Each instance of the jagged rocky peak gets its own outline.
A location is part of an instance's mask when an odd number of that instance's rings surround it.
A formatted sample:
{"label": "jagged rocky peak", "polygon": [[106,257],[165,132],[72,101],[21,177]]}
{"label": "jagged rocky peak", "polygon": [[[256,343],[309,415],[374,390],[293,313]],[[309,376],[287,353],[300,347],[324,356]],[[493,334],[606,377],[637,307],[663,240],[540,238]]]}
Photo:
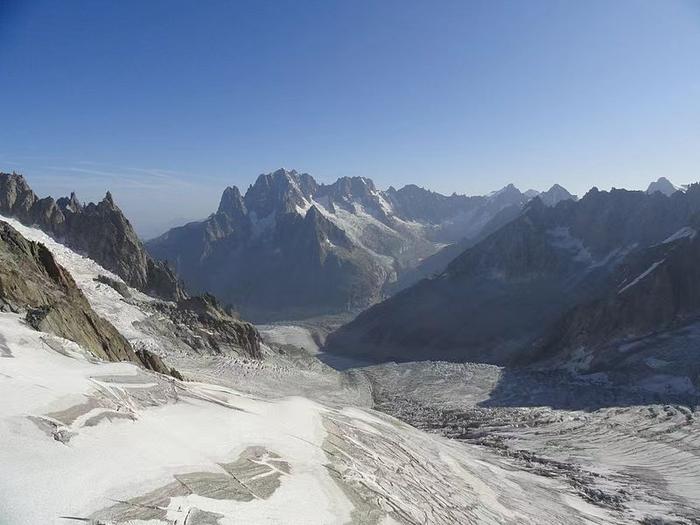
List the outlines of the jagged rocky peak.
{"label": "jagged rocky peak", "polygon": [[555,183],[547,190],[542,192],[532,189],[522,192],[513,184],[511,183],[503,188],[490,194],[489,199],[511,204],[531,200],[538,196],[546,206],[554,206],[560,202],[566,200],[577,200],[577,196],[572,194],[565,188],[559,184]]}
{"label": "jagged rocky peak", "polygon": [[529,199],[512,183],[510,183],[499,190],[493,192],[487,196],[488,201],[502,207],[516,204],[521,205],[525,203]]}
{"label": "jagged rocky peak", "polygon": [[680,189],[672,183],[665,177],[659,177],[655,182],[650,183],[646,191],[648,194],[652,194],[656,192],[659,192],[665,195],[669,196],[675,193]]}
{"label": "jagged rocky peak", "polygon": [[555,184],[546,191],[540,192],[530,189],[525,192],[521,192],[512,182],[503,188],[490,194],[488,197],[491,200],[496,201],[504,205],[521,204],[537,197],[547,206],[554,206],[560,202],[566,200],[577,200],[576,196],[572,194],[561,185]]}
{"label": "jagged rocky peak", "polygon": [[26,225],[35,225],[52,236],[60,239],[71,248],[85,254],[106,268],[116,273],[131,286],[166,299],[177,300],[185,295],[180,283],[164,262],[156,262],[150,258],[130,223],[115,203],[109,190],[99,204],[90,203],[83,206],[78,200],[74,193],[57,201],[50,197],[39,199],[32,190],[22,175],[0,173],[0,214],[16,218]]}
{"label": "jagged rocky peak", "polygon": [[245,194],[244,201],[248,210],[255,213],[258,218],[264,218],[274,212],[279,213],[289,213],[294,212],[299,208],[308,207],[308,201],[317,190],[318,185],[312,177],[305,173],[300,174],[294,170],[289,170],[282,168],[271,173],[260,175],[254,183]]}
{"label": "jagged rocky peak", "polygon": [[376,192],[376,187],[371,179],[363,177],[341,177],[335,182],[327,187],[327,193],[337,198],[356,199],[367,199],[372,197]]}
{"label": "jagged rocky peak", "polygon": [[114,201],[113,197],[110,191],[107,191],[105,195],[105,196],[101,202],[104,206],[108,206],[108,207],[116,209],[117,208]]}
{"label": "jagged rocky peak", "polygon": [[556,206],[559,202],[569,200],[577,201],[577,197],[560,185],[555,183],[550,189],[539,194],[538,196],[546,206]]}
{"label": "jagged rocky peak", "polygon": [[28,224],[42,224],[45,230],[56,236],[64,236],[66,227],[64,215],[59,208],[53,198],[49,197],[39,199],[28,184],[23,176],[13,172],[12,174],[0,173],[0,214],[17,218],[22,222]]}
{"label": "jagged rocky peak", "polygon": [[5,213],[15,215],[25,218],[38,199],[27,183],[23,176],[14,172],[12,173],[0,173],[0,210]]}
{"label": "jagged rocky peak", "polygon": [[496,197],[502,195],[510,195],[521,194],[520,190],[512,183],[508,183],[507,185],[500,189],[492,192],[489,196],[492,197]]}
{"label": "jagged rocky peak", "polygon": [[230,186],[225,189],[221,198],[217,213],[221,214],[225,214],[231,217],[247,216],[247,209],[242,195],[236,186]]}
{"label": "jagged rocky peak", "polygon": [[75,192],[71,192],[70,197],[61,197],[56,201],[58,206],[61,210],[65,212],[78,213],[82,210],[83,205],[77,198]]}
{"label": "jagged rocky peak", "polygon": [[334,212],[336,204],[354,214],[356,205],[360,205],[368,213],[385,222],[393,212],[392,207],[383,194],[377,190],[373,181],[367,177],[342,177],[330,185],[320,185],[316,194],[316,199],[323,203],[329,211]]}

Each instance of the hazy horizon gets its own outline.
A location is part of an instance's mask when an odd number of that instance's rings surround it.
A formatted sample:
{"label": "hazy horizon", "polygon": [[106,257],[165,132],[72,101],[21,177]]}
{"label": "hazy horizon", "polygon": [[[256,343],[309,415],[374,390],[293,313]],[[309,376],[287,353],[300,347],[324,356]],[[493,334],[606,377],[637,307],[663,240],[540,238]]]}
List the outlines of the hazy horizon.
{"label": "hazy horizon", "polygon": [[[128,199],[121,201],[119,196],[124,194],[124,189],[143,192],[149,188],[149,182],[123,178],[117,182],[116,190],[111,186],[100,187],[104,179],[94,179],[87,181],[78,177],[74,179],[67,177],[62,179],[52,176],[40,176],[34,177],[30,174],[20,172],[40,198],[48,196],[59,198],[75,192],[78,200],[84,203],[100,202],[108,190],[112,193],[117,205],[123,210],[139,235],[145,240],[155,237],[174,227],[183,225],[187,222],[202,220],[215,211],[226,186],[237,186],[243,195],[249,186],[261,175],[269,174],[275,169],[254,176],[244,185],[231,184],[211,189],[211,199],[201,201],[203,205],[199,213],[191,210],[189,215],[185,213],[178,215],[178,211],[170,210],[160,222],[141,223],[138,218],[148,211],[148,207]],[[502,186],[482,193],[470,194],[456,191],[436,192],[447,196],[453,193],[470,196],[487,195],[506,187]],[[658,179],[652,179],[642,187],[634,188],[627,188],[619,186],[597,187],[601,190],[607,191],[613,188],[642,191],[647,189],[648,184]],[[521,186],[514,182],[508,182],[514,185],[521,191],[535,190],[539,192],[547,191],[551,187],[534,188]],[[564,187],[580,199],[596,185],[592,185],[584,191],[578,193]],[[317,182],[328,184],[338,179],[328,180],[309,173]],[[699,181],[678,182],[669,177],[665,177],[677,186]],[[416,184],[431,191],[437,191],[425,184]],[[76,187],[70,186],[71,182],[84,185]],[[11,172],[14,170],[4,170],[0,165],[0,172]],[[377,188],[381,190],[387,190],[389,186]],[[395,186],[398,189],[410,183]],[[150,186],[150,190],[156,190],[157,186]],[[145,191],[146,198],[152,194]],[[308,173],[301,170],[295,170],[299,173]],[[183,192],[182,197],[186,198],[187,194]],[[285,167],[284,169],[294,170],[293,168]],[[156,212],[162,213],[161,209]]]}
{"label": "hazy horizon", "polygon": [[695,181],[700,160],[700,6],[683,0],[672,2],[532,2],[446,2],[438,8],[418,2],[349,3],[241,2],[201,6],[180,2],[122,2],[113,4],[30,2],[5,2],[0,9],[0,62],[5,73],[0,108],[6,124],[0,132],[0,170],[22,172],[39,194],[63,195],[75,190],[82,201],[97,200],[109,189],[142,235],[149,237],[174,224],[203,217],[214,211],[224,187],[236,184],[243,191],[259,175],[285,165],[328,183],[342,176],[366,176],[380,188],[416,184],[441,193],[484,194],[512,183],[521,189],[545,190],[556,182],[581,196],[591,187],[642,189],[662,175],[678,185]]}

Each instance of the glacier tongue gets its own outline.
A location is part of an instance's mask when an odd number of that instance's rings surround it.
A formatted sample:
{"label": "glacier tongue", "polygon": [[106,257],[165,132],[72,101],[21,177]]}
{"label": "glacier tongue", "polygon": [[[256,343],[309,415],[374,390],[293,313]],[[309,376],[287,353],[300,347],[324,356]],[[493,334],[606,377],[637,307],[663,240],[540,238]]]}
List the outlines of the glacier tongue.
{"label": "glacier tongue", "polygon": [[468,523],[539,522],[576,523],[583,519],[613,524],[613,515],[578,498],[562,482],[513,469],[507,460],[482,449],[423,432],[393,418],[365,408],[331,408],[298,396],[269,401],[222,385],[180,381],[143,370],[131,364],[93,362],[84,357],[69,343],[29,329],[15,314],[0,314],[4,349],[12,356],[2,360],[0,430],[0,462],[3,466],[0,489],[6,524],[55,523],[63,515],[105,523],[307,523]]}

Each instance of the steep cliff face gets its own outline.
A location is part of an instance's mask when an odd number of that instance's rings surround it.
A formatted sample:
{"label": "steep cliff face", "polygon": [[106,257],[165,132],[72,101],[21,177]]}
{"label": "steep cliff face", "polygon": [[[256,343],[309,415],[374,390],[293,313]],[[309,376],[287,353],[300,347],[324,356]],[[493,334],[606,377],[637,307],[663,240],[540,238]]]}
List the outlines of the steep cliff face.
{"label": "steep cliff face", "polygon": [[13,228],[5,222],[0,222],[0,309],[18,313],[25,312],[28,323],[36,329],[54,334],[77,343],[100,358],[113,361],[129,361],[141,363],[127,340],[110,324],[95,313],[69,273],[56,262],[52,254],[44,245],[26,240]]}
{"label": "steep cliff face", "polygon": [[[604,348],[616,341],[631,340],[674,329],[700,319],[700,243],[698,232],[700,221],[694,218],[689,225],[683,227],[659,243],[629,255],[609,278],[603,292],[592,301],[578,305],[564,315],[536,345],[537,351],[534,361],[553,358],[564,362],[583,348],[590,356],[592,362],[610,360],[611,355],[604,355]],[[623,357],[620,352],[611,352]]]}
{"label": "steep cliff face", "polygon": [[73,193],[69,198],[62,198],[57,201],[50,197],[39,199],[21,175],[0,173],[0,215],[15,217],[27,225],[35,225],[72,248],[86,255],[120,276],[130,285],[145,292],[170,300],[178,300],[186,295],[174,274],[165,263],[155,261],[148,255],[129,222],[115,203],[109,191],[101,203],[82,205]]}

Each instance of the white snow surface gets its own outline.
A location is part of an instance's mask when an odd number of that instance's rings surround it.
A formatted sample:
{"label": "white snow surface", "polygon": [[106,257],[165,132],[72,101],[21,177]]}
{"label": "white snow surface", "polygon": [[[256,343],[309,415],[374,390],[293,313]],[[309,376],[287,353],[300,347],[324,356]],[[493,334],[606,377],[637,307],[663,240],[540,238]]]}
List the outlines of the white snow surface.
{"label": "white snow surface", "polygon": [[654,262],[650,267],[637,277],[628,284],[621,288],[618,292],[618,294],[621,294],[638,283],[653,272],[657,267],[665,261],[665,258],[660,261]]}
{"label": "white snow surface", "polygon": [[662,244],[670,243],[684,238],[688,238],[692,240],[697,235],[697,231],[693,228],[689,226],[687,226],[680,229],[676,232],[664,240]]}
{"label": "white snow surface", "polygon": [[[273,403],[257,401],[213,385],[180,383],[159,377],[127,363],[91,363],[76,356],[63,356],[47,347],[44,334],[33,331],[12,314],[0,314],[0,328],[12,356],[2,361],[0,390],[3,401],[0,422],[2,476],[0,494],[4,510],[3,523],[16,524],[60,523],[58,516],[87,517],[121,499],[128,499],[171,481],[177,472],[221,472],[217,463],[231,461],[248,445],[264,446],[290,462],[294,475],[286,476],[278,491],[267,501],[238,502],[201,499],[191,503],[173,500],[167,508],[168,518],[183,520],[187,508],[195,506],[230,516],[221,524],[265,522],[329,523],[349,520],[352,505],[324,468],[325,456],[321,447],[326,435],[321,406],[302,398],[289,398]],[[55,439],[28,417],[37,418],[75,435],[65,445]],[[155,399],[162,395],[163,402],[149,406],[140,399],[146,392]],[[56,413],[72,410],[80,415],[70,422]],[[90,418],[107,414],[108,419],[91,425]],[[108,405],[103,407],[80,410],[86,403]],[[314,493],[314,506],[308,505],[304,496]]]}
{"label": "white snow surface", "polygon": [[[82,354],[74,344],[30,329],[17,315],[1,313],[0,325],[6,357],[0,358],[0,440],[0,463],[3,467],[0,488],[4,525],[68,523],[60,518],[68,516],[108,523],[190,524],[203,523],[190,518],[206,511],[221,525],[265,523],[315,524],[392,522],[397,523],[539,523],[540,518],[557,523],[577,523],[583,515],[595,523],[614,523],[611,515],[571,493],[563,483],[512,469],[504,459],[476,448],[420,431],[387,416],[362,408],[331,408],[301,397],[288,397],[271,401],[215,384],[179,381],[142,370],[133,364],[96,362]],[[279,474],[279,486],[269,495],[254,495],[244,501],[212,494],[207,486],[187,486],[186,494],[152,495],[193,476],[227,477],[223,465],[232,462],[251,447],[261,448],[288,465],[288,469],[259,474],[264,477]],[[245,488],[262,482],[256,477],[246,480]],[[564,498],[549,501],[553,493],[567,494]],[[377,521],[360,519],[371,514]]]}
{"label": "white snow surface", "polygon": [[319,351],[319,345],[308,328],[295,325],[258,325],[257,327],[263,338],[263,340],[278,344],[288,344],[303,349],[312,354],[317,354]]}

